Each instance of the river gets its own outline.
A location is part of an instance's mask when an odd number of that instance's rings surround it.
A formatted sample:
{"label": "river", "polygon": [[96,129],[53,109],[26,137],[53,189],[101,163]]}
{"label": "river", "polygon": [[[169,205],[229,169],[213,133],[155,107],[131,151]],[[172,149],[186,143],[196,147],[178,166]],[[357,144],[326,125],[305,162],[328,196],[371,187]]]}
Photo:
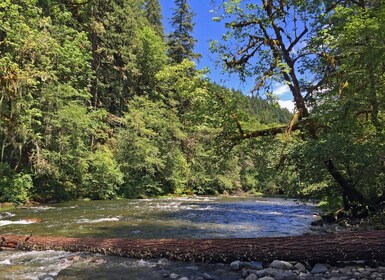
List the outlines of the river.
{"label": "river", "polygon": [[[239,238],[300,235],[307,231],[313,218],[314,206],[283,199],[229,198],[207,197],[131,200],[101,201],[76,201],[50,205],[41,205],[33,207],[25,207],[6,212],[0,212],[0,234],[8,234],[77,237],[100,237],[149,238]],[[238,273],[233,275],[221,264],[200,264],[172,262],[164,259],[150,260],[139,260],[116,257],[76,253],[46,251],[42,252],[26,252],[4,251],[0,253],[0,279],[144,279],[160,279],[168,273],[173,273],[193,279],[199,279],[204,272],[210,272],[219,279],[239,279]]]}

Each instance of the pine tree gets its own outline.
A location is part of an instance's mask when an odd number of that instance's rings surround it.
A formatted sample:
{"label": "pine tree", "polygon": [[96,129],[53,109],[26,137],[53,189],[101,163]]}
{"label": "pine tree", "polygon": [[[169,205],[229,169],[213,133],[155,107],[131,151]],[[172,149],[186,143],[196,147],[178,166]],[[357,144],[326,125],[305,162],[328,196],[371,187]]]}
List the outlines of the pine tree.
{"label": "pine tree", "polygon": [[147,0],[145,3],[145,7],[146,17],[149,22],[154,29],[157,34],[161,37],[165,36],[164,35],[164,30],[162,22],[162,18],[161,7],[159,0]]}
{"label": "pine tree", "polygon": [[168,38],[169,56],[174,62],[179,63],[185,58],[192,59],[199,59],[201,55],[193,52],[195,44],[198,41],[194,39],[192,35],[194,24],[192,21],[195,14],[191,9],[186,0],[175,0],[175,7],[173,15],[171,19],[171,23],[175,30],[170,34]]}

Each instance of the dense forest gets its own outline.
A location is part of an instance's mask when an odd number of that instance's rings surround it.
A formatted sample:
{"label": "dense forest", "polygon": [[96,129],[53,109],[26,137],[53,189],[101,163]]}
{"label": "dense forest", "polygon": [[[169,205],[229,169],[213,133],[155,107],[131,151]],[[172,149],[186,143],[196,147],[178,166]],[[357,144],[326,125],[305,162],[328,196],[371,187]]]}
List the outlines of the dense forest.
{"label": "dense forest", "polygon": [[229,137],[236,132],[236,122],[229,116],[242,110],[249,113],[238,114],[244,124],[252,121],[254,127],[265,127],[289,121],[292,113],[258,97],[244,97],[242,93],[227,89],[208,81],[204,72],[197,70],[194,61],[200,55],[193,52],[195,41],[191,34],[193,27],[193,14],[185,1],[176,1],[172,23],[176,31],[165,36],[161,19],[161,8],[158,1],[121,0],[117,1],[44,1],[24,0],[18,1],[3,1],[0,5],[0,77],[1,85],[0,108],[0,196],[2,201],[24,202],[28,200],[43,201],[56,201],[81,198],[101,199],[142,197],[172,194],[204,194],[233,193],[239,190],[259,190],[266,182],[264,177],[259,178],[255,166],[260,164],[258,159],[245,153],[245,148],[252,150],[251,146],[233,147]]}
{"label": "dense forest", "polygon": [[[379,206],[385,199],[385,133],[384,128],[385,84],[385,4],[380,0],[301,1],[297,0],[238,1],[218,1],[215,5],[213,21],[224,23],[228,31],[221,41],[213,41],[211,48],[216,53],[226,72],[239,74],[241,78],[255,77],[254,96],[248,96],[209,81],[204,70],[198,70],[194,62],[202,55],[194,52],[194,15],[186,0],[176,0],[173,16],[170,21],[175,31],[166,34],[162,23],[161,8],[159,0],[4,0],[0,5],[0,200],[22,203],[30,200],[47,202],[82,198],[101,199],[146,197],[173,194],[215,194],[243,192],[319,198],[329,205],[361,210]],[[271,94],[271,85],[277,82],[288,85],[296,107],[294,115],[278,106]]]}

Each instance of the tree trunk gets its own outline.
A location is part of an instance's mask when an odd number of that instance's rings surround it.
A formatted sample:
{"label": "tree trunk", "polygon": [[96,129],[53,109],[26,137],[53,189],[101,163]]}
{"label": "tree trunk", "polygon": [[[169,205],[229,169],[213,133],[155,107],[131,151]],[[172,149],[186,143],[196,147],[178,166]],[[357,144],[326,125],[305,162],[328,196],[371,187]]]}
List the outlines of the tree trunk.
{"label": "tree trunk", "polygon": [[275,259],[294,261],[329,262],[348,260],[362,260],[385,259],[385,231],[374,231],[370,232],[351,232],[340,234],[328,234],[312,236],[278,237],[246,239],[171,239],[141,240],[119,239],[73,238],[51,237],[2,236],[1,248],[11,248],[23,250],[46,250],[50,249],[72,251],[83,251],[138,258],[167,258],[184,261],[215,262],[229,262],[235,260],[244,260],[271,261]]}
{"label": "tree trunk", "polygon": [[365,204],[366,200],[364,196],[350,183],[346,180],[335,166],[332,160],[326,160],[325,164],[329,173],[340,186],[342,188],[343,192],[352,203],[357,202],[361,204]]}

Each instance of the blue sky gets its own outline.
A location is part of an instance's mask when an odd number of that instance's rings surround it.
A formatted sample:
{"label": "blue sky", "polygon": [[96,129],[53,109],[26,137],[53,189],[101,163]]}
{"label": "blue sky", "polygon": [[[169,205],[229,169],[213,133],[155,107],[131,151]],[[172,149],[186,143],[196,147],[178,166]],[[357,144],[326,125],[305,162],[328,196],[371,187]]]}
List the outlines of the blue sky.
{"label": "blue sky", "polygon": [[[212,54],[209,49],[210,44],[210,40],[221,40],[222,36],[226,31],[223,22],[213,22],[212,20],[213,14],[209,12],[215,8],[211,1],[207,0],[190,0],[189,3],[192,9],[196,14],[194,18],[195,27],[193,36],[194,36],[198,42],[194,51],[203,55],[198,64],[199,69],[206,67],[210,68],[210,74],[208,74],[210,79],[229,88],[233,88],[241,90],[244,94],[248,94],[254,85],[254,79],[251,78],[244,83],[239,80],[237,76],[233,75],[224,74],[220,68],[215,65],[216,58],[215,54]],[[281,107],[287,107],[290,111],[294,107],[291,98],[288,87],[286,86],[277,84],[274,90],[276,95],[279,97]],[[164,26],[165,24],[166,34],[173,30],[169,23],[174,5],[174,0],[160,0],[162,7]]]}

